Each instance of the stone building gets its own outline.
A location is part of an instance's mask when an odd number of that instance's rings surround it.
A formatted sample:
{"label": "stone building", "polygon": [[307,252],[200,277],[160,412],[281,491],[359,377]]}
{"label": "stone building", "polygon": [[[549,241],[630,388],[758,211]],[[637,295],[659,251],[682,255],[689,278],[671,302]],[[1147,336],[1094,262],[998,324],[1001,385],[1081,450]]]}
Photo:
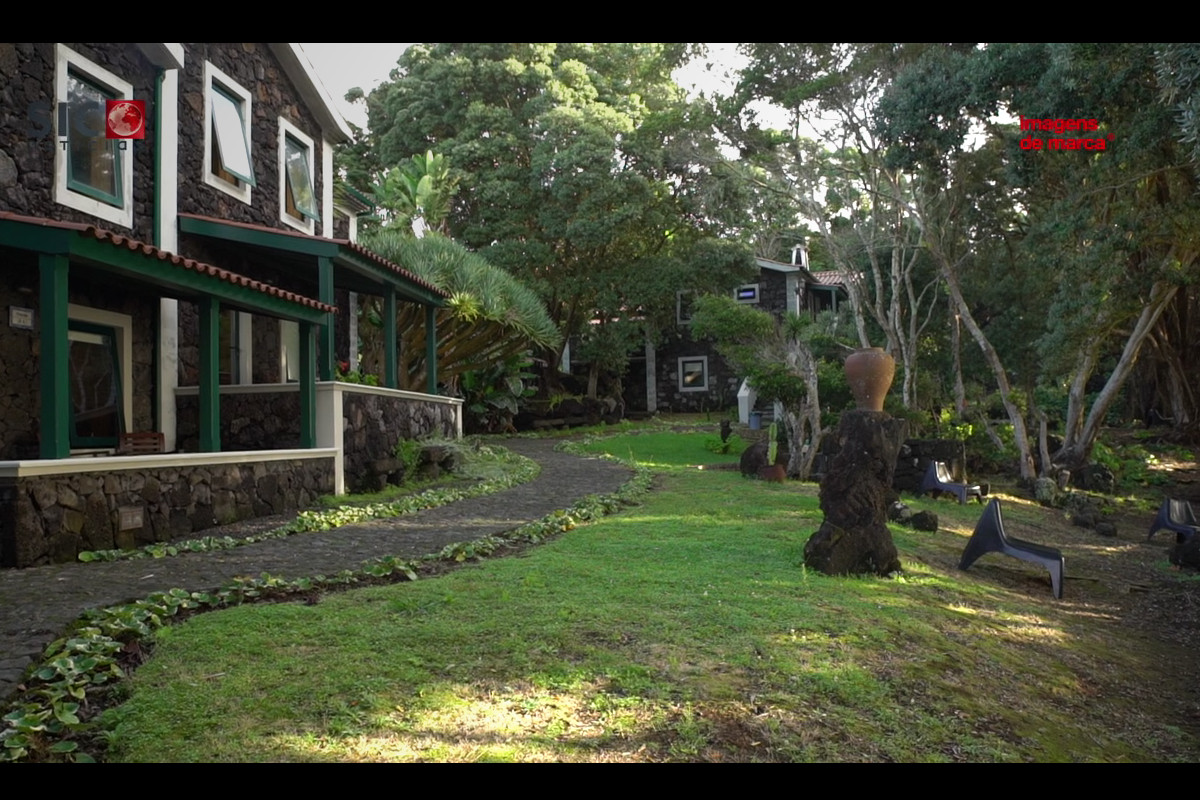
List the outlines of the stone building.
{"label": "stone building", "polygon": [[[299,45],[284,43],[0,43],[0,331],[0,566],[19,566],[73,559],[79,551],[170,540],[225,522],[297,508],[322,493],[342,490],[367,463],[388,453],[399,438],[461,432],[461,401],[437,396],[435,313],[445,293],[354,242],[355,216],[366,206],[334,185],[332,147],[351,136]],[[381,297],[386,341],[395,342],[397,303],[419,303],[425,310],[427,394],[398,391],[394,348],[378,388],[337,383],[337,361],[356,363],[358,296]]]}
{"label": "stone building", "polygon": [[[675,329],[664,332],[657,347],[647,344],[645,350],[632,358],[625,382],[627,411],[657,411],[696,412],[722,409],[745,404],[745,377],[736,373],[716,351],[711,342],[692,338],[690,328],[692,291],[682,289],[677,292]],[[813,272],[809,270],[806,248],[797,247],[792,264],[757,258],[759,273],[755,281],[728,289],[736,300],[779,316],[787,312],[814,314],[825,309],[836,310],[845,297],[836,272]],[[750,399],[749,409],[755,408],[755,400]]]}

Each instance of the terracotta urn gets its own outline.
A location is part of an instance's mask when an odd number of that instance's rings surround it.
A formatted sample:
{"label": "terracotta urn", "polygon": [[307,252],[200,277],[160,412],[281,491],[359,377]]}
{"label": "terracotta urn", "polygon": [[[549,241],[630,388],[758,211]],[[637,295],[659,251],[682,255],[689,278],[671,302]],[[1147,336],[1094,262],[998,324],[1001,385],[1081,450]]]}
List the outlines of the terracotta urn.
{"label": "terracotta urn", "polygon": [[845,374],[859,410],[882,412],[884,400],[893,380],[895,372],[895,360],[881,348],[873,347],[856,350],[845,361]]}
{"label": "terracotta urn", "polygon": [[763,466],[758,468],[758,476],[762,481],[784,483],[787,476],[785,465],[777,463]]}

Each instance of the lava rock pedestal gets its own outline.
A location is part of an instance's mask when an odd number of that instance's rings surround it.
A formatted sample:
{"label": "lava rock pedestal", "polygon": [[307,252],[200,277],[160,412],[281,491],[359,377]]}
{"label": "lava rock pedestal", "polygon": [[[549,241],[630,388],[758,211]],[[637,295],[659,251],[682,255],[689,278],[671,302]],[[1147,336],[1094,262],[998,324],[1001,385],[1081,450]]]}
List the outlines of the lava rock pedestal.
{"label": "lava rock pedestal", "polygon": [[892,499],[892,481],[898,454],[907,432],[907,423],[880,411],[855,410],[843,413],[835,436],[841,447],[821,482],[820,504],[825,517],[821,527],[807,542],[804,553],[806,567],[831,575],[860,574],[887,575],[902,569],[887,523],[889,506]]}

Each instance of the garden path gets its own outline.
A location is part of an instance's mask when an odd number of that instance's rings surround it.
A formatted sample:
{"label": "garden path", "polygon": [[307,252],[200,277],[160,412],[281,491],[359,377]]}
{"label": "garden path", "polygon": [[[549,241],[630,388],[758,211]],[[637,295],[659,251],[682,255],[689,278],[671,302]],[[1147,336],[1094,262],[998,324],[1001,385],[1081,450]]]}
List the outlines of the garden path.
{"label": "garden path", "polygon": [[[183,588],[193,591],[211,590],[235,577],[265,573],[289,579],[358,568],[366,560],[386,556],[415,558],[442,550],[447,544],[470,541],[516,528],[570,505],[588,495],[612,493],[631,476],[628,469],[609,461],[556,452],[552,440],[510,439],[504,446],[539,463],[542,469],[537,479],[509,490],[400,517],[345,526],[331,531],[308,533],[212,553],[190,553],[165,559],[52,565],[19,570],[0,570],[0,701],[13,692],[27,665],[84,610],[131,601],[156,591]],[[276,518],[261,528],[283,525],[289,518]],[[225,536],[225,528],[205,530],[204,535]]]}

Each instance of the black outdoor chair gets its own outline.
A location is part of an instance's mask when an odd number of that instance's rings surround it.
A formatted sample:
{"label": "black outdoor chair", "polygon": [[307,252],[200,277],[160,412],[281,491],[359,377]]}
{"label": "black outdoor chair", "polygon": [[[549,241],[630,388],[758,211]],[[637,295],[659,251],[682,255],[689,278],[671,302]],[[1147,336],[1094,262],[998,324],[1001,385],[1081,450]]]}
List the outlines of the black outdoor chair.
{"label": "black outdoor chair", "polygon": [[1158,513],[1149,530],[1148,539],[1152,539],[1157,530],[1166,529],[1176,532],[1176,543],[1181,544],[1189,540],[1200,531],[1200,524],[1197,520],[1189,502],[1182,500],[1167,499],[1163,501]]}
{"label": "black outdoor chair", "polygon": [[997,552],[1044,566],[1050,573],[1053,592],[1056,599],[1062,599],[1064,560],[1061,550],[1007,537],[1004,531],[999,499],[991,499],[963,553],[959,566],[960,570],[967,570],[979,557],[992,552]]}
{"label": "black outdoor chair", "polygon": [[975,497],[981,504],[983,501],[983,491],[981,486],[953,482],[950,477],[948,469],[944,462],[936,461],[930,461],[921,485],[921,494],[947,492],[955,495],[961,504],[965,504],[967,497]]}

